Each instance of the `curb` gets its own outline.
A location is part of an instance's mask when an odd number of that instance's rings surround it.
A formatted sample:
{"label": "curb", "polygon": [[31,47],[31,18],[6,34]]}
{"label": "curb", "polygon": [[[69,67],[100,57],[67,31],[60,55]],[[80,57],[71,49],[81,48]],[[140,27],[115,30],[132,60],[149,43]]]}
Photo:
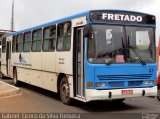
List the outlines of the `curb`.
{"label": "curb", "polygon": [[20,94],[20,89],[14,86],[9,84],[2,81],[0,81],[0,98],[2,98],[14,96]]}

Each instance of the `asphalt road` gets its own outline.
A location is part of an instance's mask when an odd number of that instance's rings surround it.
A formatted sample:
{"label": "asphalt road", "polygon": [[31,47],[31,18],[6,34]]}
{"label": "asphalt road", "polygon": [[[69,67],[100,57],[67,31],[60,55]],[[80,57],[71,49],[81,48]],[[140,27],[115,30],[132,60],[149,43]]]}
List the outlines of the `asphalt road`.
{"label": "asphalt road", "polygon": [[[133,117],[139,114],[139,118],[142,119],[142,114],[151,113],[160,113],[160,103],[156,98],[152,98],[144,97],[138,98],[126,99],[123,103],[119,104],[115,104],[111,102],[105,101],[98,101],[87,103],[80,102],[78,101],[74,101],[74,104],[71,106],[64,105],[57,94],[49,91],[44,90],[40,88],[26,84],[22,87],[20,87],[22,94],[17,96],[6,98],[0,98],[0,112],[3,113],[82,113],[82,117],[94,119],[106,118],[106,117],[116,119],[113,117],[117,117],[120,118],[120,116],[124,116],[129,115],[125,118],[127,119]],[[13,81],[10,79],[3,79],[2,81],[6,82],[13,85]],[[157,117],[160,118],[160,115]]]}

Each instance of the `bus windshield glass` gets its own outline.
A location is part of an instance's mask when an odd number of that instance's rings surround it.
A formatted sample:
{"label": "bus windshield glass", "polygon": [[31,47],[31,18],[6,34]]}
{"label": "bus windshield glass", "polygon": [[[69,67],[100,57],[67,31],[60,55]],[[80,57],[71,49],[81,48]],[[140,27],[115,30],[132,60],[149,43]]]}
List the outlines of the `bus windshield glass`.
{"label": "bus windshield glass", "polygon": [[154,30],[152,27],[124,26],[103,25],[102,25],[91,25],[92,30],[92,35],[89,40],[88,53],[88,58],[89,62],[94,63],[98,63],[102,64],[103,63],[107,64],[118,63],[140,63],[144,64],[149,63],[155,63],[155,49],[154,44],[155,46],[154,35]]}

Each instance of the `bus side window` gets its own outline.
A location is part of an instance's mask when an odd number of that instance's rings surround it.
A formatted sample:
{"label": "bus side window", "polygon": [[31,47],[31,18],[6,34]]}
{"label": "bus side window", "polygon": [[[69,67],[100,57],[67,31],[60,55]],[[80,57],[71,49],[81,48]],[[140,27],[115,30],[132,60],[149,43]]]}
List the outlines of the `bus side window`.
{"label": "bus side window", "polygon": [[64,22],[66,23],[62,23],[58,25],[58,34],[57,49],[59,51],[69,51],[71,46],[71,22]]}
{"label": "bus side window", "polygon": [[16,50],[17,52],[21,52],[23,49],[23,34],[19,34],[17,37],[16,44]]}
{"label": "bus side window", "polygon": [[2,53],[5,53],[6,51],[6,38],[3,38],[2,41]]}
{"label": "bus side window", "polygon": [[16,52],[16,35],[13,36],[12,45],[12,52]]}
{"label": "bus side window", "polygon": [[44,29],[44,36],[43,47],[43,51],[54,51],[55,50],[56,36],[56,25],[52,26],[49,27],[45,28]]}
{"label": "bus side window", "polygon": [[42,37],[42,29],[37,30],[33,31],[33,35],[32,44],[32,50],[33,52],[37,52],[41,51],[41,47]]}
{"label": "bus side window", "polygon": [[28,32],[24,34],[24,46],[23,51],[25,52],[29,52],[31,48],[31,32]]}

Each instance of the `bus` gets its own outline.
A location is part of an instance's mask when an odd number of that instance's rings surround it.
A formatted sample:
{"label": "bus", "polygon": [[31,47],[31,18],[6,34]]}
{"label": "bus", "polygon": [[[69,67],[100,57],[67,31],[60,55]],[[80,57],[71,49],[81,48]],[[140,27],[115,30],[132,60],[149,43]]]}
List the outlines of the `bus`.
{"label": "bus", "polygon": [[71,104],[73,99],[85,102],[100,100],[106,100],[122,102],[126,98],[140,97],[144,96],[148,97],[157,96],[157,90],[156,81],[157,75],[156,52],[155,37],[156,19],[154,15],[153,15],[131,11],[115,10],[91,10],[84,12],[37,26],[29,28],[12,33],[3,36],[2,41],[2,65],[1,70],[2,72],[1,77],[6,76],[13,78],[13,82],[17,86],[23,82],[29,84],[54,92],[59,93],[61,99],[64,104]]}

